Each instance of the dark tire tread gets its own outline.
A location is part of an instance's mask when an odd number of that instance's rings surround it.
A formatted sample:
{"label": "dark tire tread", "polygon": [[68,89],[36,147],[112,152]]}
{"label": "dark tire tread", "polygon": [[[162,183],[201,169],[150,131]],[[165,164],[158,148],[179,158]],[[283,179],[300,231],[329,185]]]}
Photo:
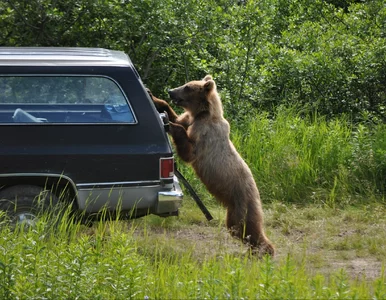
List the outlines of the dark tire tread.
{"label": "dark tire tread", "polygon": [[[57,204],[58,200],[56,196],[48,190],[38,186],[30,185],[16,185],[3,189],[5,190],[0,191],[0,210],[6,211],[9,216],[11,217],[21,212],[30,212],[34,214],[38,214],[42,209],[48,208]],[[40,194],[40,201],[37,200]]]}

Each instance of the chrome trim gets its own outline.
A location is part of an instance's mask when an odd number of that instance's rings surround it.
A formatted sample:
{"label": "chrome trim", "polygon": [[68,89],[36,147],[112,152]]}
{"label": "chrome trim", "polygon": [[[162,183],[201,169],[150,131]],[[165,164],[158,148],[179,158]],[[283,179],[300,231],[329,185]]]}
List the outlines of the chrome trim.
{"label": "chrome trim", "polygon": [[104,188],[78,189],[78,195],[79,199],[78,204],[79,209],[88,213],[97,213],[104,207],[109,210],[113,210],[117,209],[117,205],[119,205],[122,211],[127,211],[134,208],[139,209],[148,209],[153,210],[157,203],[157,193],[161,188],[158,186],[138,186],[134,187],[118,187]]}
{"label": "chrome trim", "polygon": [[162,183],[158,180],[155,180],[151,181],[132,181],[114,182],[110,182],[90,183],[80,183],[75,185],[78,187],[84,189],[90,188],[94,188],[100,186],[108,186],[112,187],[117,186],[144,186],[152,186],[159,185]]}
{"label": "chrome trim", "polygon": [[178,211],[179,208],[183,200],[183,193],[179,184],[178,178],[174,175],[174,185],[173,190],[165,191],[159,191],[158,194],[158,201],[156,210],[156,214],[161,214],[173,212]]}
{"label": "chrome trim", "polygon": [[183,198],[183,194],[182,191],[161,191],[157,194],[159,194],[159,201],[164,201],[170,198],[178,198],[182,199]]}
{"label": "chrome trim", "polygon": [[[121,122],[101,123],[103,122],[97,123],[68,123],[62,122],[64,123],[24,123],[0,123],[0,125],[21,125],[23,126],[28,125],[32,125],[34,126],[44,124],[47,126],[47,124],[52,125],[136,125],[139,123],[134,110],[126,94],[119,83],[113,78],[108,76],[103,75],[87,74],[0,74],[0,77],[58,77],[96,77],[105,78],[110,80],[114,82],[120,90],[126,101],[133,115],[134,121],[130,123],[128,122]],[[7,103],[10,104],[21,104],[19,103]]]}
{"label": "chrome trim", "polygon": [[110,210],[116,210],[118,204],[122,212],[123,211],[129,211],[133,209],[145,209],[152,213],[161,215],[176,212],[181,205],[183,198],[183,194],[177,179],[174,175],[174,181],[164,187],[160,185],[146,186],[134,186],[126,187],[118,186],[107,188],[92,188],[86,189],[80,188],[78,191],[78,206],[81,211],[85,211],[88,213],[97,213],[104,207]]}
{"label": "chrome trim", "polygon": [[116,66],[120,67],[125,66],[129,66],[133,69],[133,64],[127,54],[122,51],[112,50],[104,48],[88,47],[1,47],[0,52],[0,66],[84,66]]}

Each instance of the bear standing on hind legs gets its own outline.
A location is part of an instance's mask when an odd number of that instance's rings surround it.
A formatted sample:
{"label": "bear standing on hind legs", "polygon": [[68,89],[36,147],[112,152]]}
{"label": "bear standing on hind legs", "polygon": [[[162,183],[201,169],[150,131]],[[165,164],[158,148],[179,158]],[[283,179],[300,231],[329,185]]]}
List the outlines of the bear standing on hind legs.
{"label": "bear standing on hind legs", "polygon": [[241,239],[251,247],[253,252],[259,255],[269,254],[274,256],[274,247],[265,235],[263,227],[263,214],[258,190],[252,174],[249,168],[237,151],[229,138],[230,128],[229,123],[224,119],[222,104],[216,88],[216,85],[211,76],[207,75],[203,80],[189,82],[182,86],[169,91],[170,97],[175,104],[184,108],[185,112],[179,116],[172,109],[166,101],[156,98],[149,92],[159,112],[165,111],[169,114],[170,124],[170,131],[178,154],[182,160],[191,164],[198,176],[212,195],[227,208],[226,224],[232,235]]}

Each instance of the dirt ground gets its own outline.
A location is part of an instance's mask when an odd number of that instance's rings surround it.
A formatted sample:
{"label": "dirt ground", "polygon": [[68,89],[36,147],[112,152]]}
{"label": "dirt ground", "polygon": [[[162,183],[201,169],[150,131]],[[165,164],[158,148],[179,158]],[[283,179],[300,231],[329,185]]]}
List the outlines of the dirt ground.
{"label": "dirt ground", "polygon": [[[304,263],[308,273],[315,275],[319,273],[328,277],[332,274],[337,274],[342,268],[351,279],[362,279],[371,280],[381,276],[382,268],[386,261],[386,218],[379,218],[359,219],[355,217],[362,214],[355,212],[354,214],[342,212],[330,215],[330,211],[318,217],[319,212],[312,211],[311,216],[309,211],[297,211],[295,215],[289,210],[282,211],[280,215],[282,219],[277,223],[277,214],[274,207],[267,211],[266,222],[267,234],[276,246],[276,254],[274,261],[280,262],[290,255],[298,265]],[[167,221],[166,223],[149,225],[145,235],[156,243],[162,243],[172,247],[172,251],[183,252],[190,251],[193,256],[199,260],[224,254],[242,256],[248,255],[248,248],[236,239],[229,235],[223,223],[223,213],[219,212],[213,221],[207,222],[203,216],[198,215],[194,221],[184,220],[185,216],[181,214],[178,221]],[[136,231],[139,236],[144,235],[140,226]]]}
{"label": "dirt ground", "polygon": [[[220,231],[211,227],[199,226],[194,226],[190,228],[185,228],[177,230],[169,229],[158,232],[154,231],[150,234],[156,239],[165,239],[178,240],[185,249],[193,249],[193,254],[199,259],[212,256],[221,255],[225,253],[235,255],[248,255],[248,248],[229,235],[225,228]],[[320,273],[324,275],[328,275],[343,269],[346,271],[350,278],[355,279],[360,279],[365,278],[369,280],[377,278],[381,275],[383,261],[370,257],[362,257],[344,258],[338,259],[336,251],[333,251],[323,258],[323,267],[314,267],[312,261],[306,264],[308,270],[315,268],[314,273]],[[277,246],[277,253],[274,260],[279,261],[286,258],[287,254],[291,252],[285,246],[283,249]],[[308,249],[307,254],[314,254],[313,249]],[[295,236],[292,238],[296,241],[297,237]]]}

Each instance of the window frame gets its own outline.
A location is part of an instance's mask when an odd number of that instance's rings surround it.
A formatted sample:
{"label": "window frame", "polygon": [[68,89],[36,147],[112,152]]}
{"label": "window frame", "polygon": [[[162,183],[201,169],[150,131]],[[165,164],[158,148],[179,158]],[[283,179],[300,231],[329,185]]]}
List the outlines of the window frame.
{"label": "window frame", "polygon": [[[122,94],[131,113],[133,118],[133,122],[125,122],[121,121],[117,122],[35,122],[0,122],[0,126],[8,125],[21,126],[50,126],[61,125],[59,126],[68,125],[120,125],[138,125],[138,120],[135,113],[128,96],[124,91],[120,84],[113,78],[109,76],[96,74],[76,74],[72,73],[70,74],[66,73],[60,74],[48,74],[30,73],[26,74],[18,73],[10,73],[8,74],[0,74],[0,77],[88,77],[105,78],[113,82],[118,88]],[[45,104],[27,103],[0,103],[0,112],[2,106],[11,105],[19,105],[17,104],[33,106],[43,105]],[[47,103],[46,105],[54,106],[56,104],[51,104]],[[82,105],[88,105],[92,106],[94,104],[79,104]],[[58,104],[58,106],[63,105],[70,105],[68,104]]]}

